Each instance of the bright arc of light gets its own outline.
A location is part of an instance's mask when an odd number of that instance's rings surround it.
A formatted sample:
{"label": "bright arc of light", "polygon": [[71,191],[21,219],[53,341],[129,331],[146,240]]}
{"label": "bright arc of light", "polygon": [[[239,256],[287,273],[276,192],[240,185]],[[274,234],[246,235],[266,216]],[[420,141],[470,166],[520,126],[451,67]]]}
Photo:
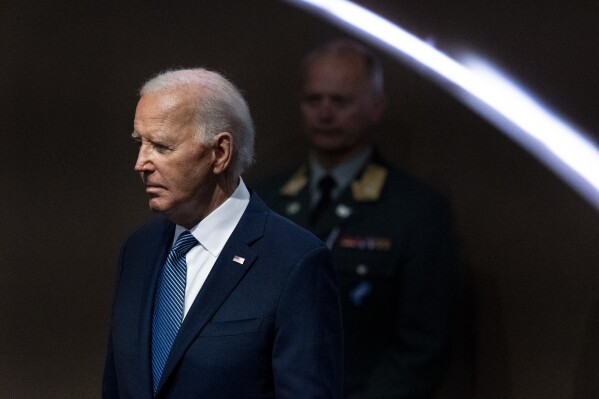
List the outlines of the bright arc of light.
{"label": "bright arc of light", "polygon": [[461,64],[393,23],[364,8],[346,0],[286,0],[289,2],[309,9],[343,25],[357,34],[376,43],[438,81],[477,113],[504,132],[543,162],[599,211],[599,151],[594,143],[567,123],[554,115],[528,94],[482,60],[472,57],[466,64]]}

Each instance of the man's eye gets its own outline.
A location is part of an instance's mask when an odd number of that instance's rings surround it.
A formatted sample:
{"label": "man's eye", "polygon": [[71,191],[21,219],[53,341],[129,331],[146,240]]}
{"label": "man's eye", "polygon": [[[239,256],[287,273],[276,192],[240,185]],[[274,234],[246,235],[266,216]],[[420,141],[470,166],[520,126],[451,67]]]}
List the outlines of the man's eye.
{"label": "man's eye", "polygon": [[311,94],[309,95],[305,95],[302,99],[303,102],[310,105],[315,105],[319,104],[322,100],[322,96],[320,95],[315,94]]}
{"label": "man's eye", "polygon": [[168,146],[158,143],[154,143],[153,145],[156,150],[161,153],[168,151],[170,149]]}
{"label": "man's eye", "polygon": [[338,106],[344,106],[348,105],[351,101],[352,100],[350,97],[344,96],[332,96],[331,98],[332,102]]}

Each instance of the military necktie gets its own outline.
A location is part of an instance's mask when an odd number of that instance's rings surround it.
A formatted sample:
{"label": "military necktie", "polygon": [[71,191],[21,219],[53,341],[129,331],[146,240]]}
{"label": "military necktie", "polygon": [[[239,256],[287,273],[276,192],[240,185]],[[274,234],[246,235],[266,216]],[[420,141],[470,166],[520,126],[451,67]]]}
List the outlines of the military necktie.
{"label": "military necktie", "polygon": [[317,222],[319,217],[324,209],[326,209],[332,202],[332,191],[336,184],[334,179],[328,175],[323,176],[318,183],[318,188],[320,193],[320,197],[317,204],[313,209],[311,213],[310,218],[311,225],[315,225]]}

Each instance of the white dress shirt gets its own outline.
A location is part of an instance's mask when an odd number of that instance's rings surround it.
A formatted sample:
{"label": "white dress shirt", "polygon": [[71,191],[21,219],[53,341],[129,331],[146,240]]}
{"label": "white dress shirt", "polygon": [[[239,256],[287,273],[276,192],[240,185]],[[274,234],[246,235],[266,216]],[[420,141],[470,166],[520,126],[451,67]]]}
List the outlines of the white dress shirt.
{"label": "white dress shirt", "polygon": [[[250,194],[241,177],[239,184],[235,191],[225,202],[207,216],[197,225],[190,229],[191,234],[198,240],[199,244],[194,247],[186,254],[187,272],[184,313],[185,317],[213,267],[219,255],[242,216],[250,201]],[[182,232],[188,229],[177,225],[175,231],[173,244]]]}

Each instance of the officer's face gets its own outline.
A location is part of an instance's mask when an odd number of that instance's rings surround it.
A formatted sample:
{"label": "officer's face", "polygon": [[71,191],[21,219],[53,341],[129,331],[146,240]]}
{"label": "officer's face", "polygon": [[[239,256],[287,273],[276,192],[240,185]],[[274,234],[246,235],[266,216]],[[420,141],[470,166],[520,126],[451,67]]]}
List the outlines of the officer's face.
{"label": "officer's face", "polygon": [[163,213],[174,222],[185,225],[186,220],[193,219],[198,211],[206,207],[211,198],[210,194],[214,185],[214,177],[212,170],[214,155],[212,148],[200,143],[195,137],[194,126],[192,122],[192,102],[188,93],[180,89],[148,94],[141,97],[136,109],[133,138],[139,145],[139,154],[134,168],[139,174],[149,196],[149,206],[154,211]]}
{"label": "officer's face", "polygon": [[383,106],[381,97],[373,94],[369,88],[366,68],[362,58],[354,54],[337,55],[329,54],[317,58],[308,66],[303,87],[300,96],[300,103],[305,131],[314,149],[318,152],[334,155],[350,154],[363,147],[368,141],[374,126],[380,119]]}

